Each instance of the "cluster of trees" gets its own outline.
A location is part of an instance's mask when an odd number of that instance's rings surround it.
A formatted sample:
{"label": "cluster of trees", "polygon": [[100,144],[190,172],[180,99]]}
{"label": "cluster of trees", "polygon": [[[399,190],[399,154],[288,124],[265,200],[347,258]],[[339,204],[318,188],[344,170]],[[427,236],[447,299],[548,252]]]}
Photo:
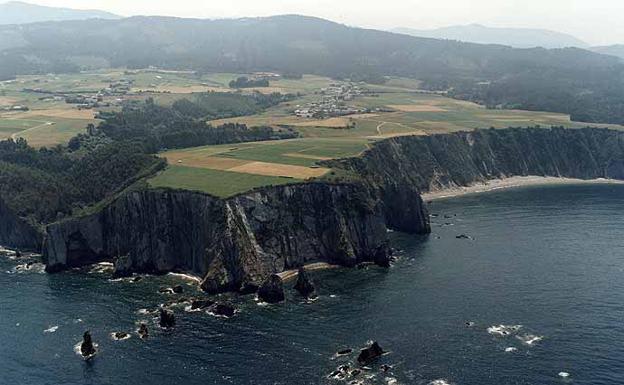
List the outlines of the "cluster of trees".
{"label": "cluster of trees", "polygon": [[11,139],[0,142],[0,197],[19,215],[29,219],[36,223],[47,223],[70,215],[90,204],[97,202],[134,183],[140,175],[154,171],[165,166],[164,161],[143,151],[142,147],[127,143],[110,143],[78,157],[66,148],[58,147],[51,149],[42,148],[38,150],[29,146],[25,140],[20,138],[16,141]]}
{"label": "cluster of trees", "polygon": [[[270,127],[248,127],[242,124],[225,124],[216,127],[208,123],[210,120],[258,113],[269,106],[288,99],[277,94],[264,96],[259,94],[249,96],[211,93],[197,96],[193,99],[184,99],[176,102],[171,106],[162,106],[149,99],[142,103],[126,105],[121,111],[104,114],[105,121],[99,125],[99,130],[114,141],[129,141],[139,144],[149,153],[157,152],[163,149],[191,147],[212,144],[219,144],[292,138],[297,136],[296,132],[287,128],[275,131]],[[225,103],[219,108],[219,102]]]}
{"label": "cluster of trees", "polygon": [[265,87],[269,87],[269,80],[265,78],[256,79],[252,79],[242,76],[244,77],[239,77],[235,80],[232,80],[229,84],[229,88],[250,88]]}

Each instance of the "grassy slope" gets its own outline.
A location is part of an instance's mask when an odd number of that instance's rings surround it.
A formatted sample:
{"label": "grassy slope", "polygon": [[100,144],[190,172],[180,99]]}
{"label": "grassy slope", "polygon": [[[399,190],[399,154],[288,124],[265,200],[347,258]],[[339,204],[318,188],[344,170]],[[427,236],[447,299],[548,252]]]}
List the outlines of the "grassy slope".
{"label": "grassy slope", "polygon": [[166,169],[148,182],[151,187],[164,187],[184,189],[188,190],[205,192],[215,196],[224,197],[247,191],[259,186],[280,185],[297,182],[301,180],[287,178],[262,176],[224,171],[189,167],[175,165],[171,165]]}

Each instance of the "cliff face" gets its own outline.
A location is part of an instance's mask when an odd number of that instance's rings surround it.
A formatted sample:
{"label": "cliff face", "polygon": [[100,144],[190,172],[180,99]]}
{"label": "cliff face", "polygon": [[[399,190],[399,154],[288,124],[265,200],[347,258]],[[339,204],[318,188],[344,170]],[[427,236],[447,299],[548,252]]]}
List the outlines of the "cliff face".
{"label": "cliff face", "polygon": [[246,292],[255,290],[269,275],[314,261],[324,261],[349,267],[366,260],[387,266],[389,258],[385,227],[412,233],[426,233],[430,231],[428,216],[419,192],[451,187],[464,186],[490,179],[528,175],[556,176],[588,179],[603,177],[624,180],[624,133],[610,130],[510,129],[506,130],[487,130],[430,136],[397,137],[380,142],[361,157],[325,162],[330,166],[356,176],[359,182],[349,184],[312,183],[264,188],[224,200],[193,192],[162,190],[150,190],[127,193],[96,214],[49,225],[43,251],[49,272],[105,260],[115,261],[117,273],[185,271],[204,276],[203,288],[210,292],[237,290]]}
{"label": "cliff face", "polygon": [[50,225],[44,247],[44,254],[49,272],[105,260],[114,260],[118,273],[142,272],[161,273],[172,271],[189,271],[204,277],[203,288],[211,292],[235,290],[254,290],[271,274],[294,268],[311,261],[321,261],[350,266],[366,260],[386,265],[389,257],[384,219],[374,201],[370,200],[363,189],[355,185],[335,185],[312,183],[263,189],[224,200],[197,193],[179,191],[149,190],[126,194],[97,214]]}
{"label": "cliff face", "polygon": [[31,251],[40,251],[43,238],[42,232],[30,223],[14,214],[10,208],[0,198],[0,245]]}
{"label": "cliff face", "polygon": [[[555,129],[520,128],[501,130],[482,130],[430,136],[411,136],[393,138],[378,143],[361,157],[327,162],[328,166],[344,169],[362,177],[365,183],[379,195],[385,206],[389,225],[405,230],[422,228],[423,224],[409,220],[417,217],[394,215],[404,204],[397,196],[413,202],[413,194],[417,191],[427,192],[452,187],[464,186],[492,179],[516,176],[549,176],[588,179],[601,178],[624,179],[624,132],[602,129],[583,129],[577,130]],[[415,203],[406,206],[417,212],[419,206]]]}

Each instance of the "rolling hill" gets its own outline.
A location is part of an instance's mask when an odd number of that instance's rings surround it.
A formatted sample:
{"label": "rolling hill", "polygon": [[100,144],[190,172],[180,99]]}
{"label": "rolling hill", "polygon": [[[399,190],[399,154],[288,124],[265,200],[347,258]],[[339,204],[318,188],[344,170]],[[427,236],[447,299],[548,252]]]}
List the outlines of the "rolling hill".
{"label": "rolling hill", "polygon": [[354,28],[317,18],[288,15],[263,18],[250,18],[230,20],[205,20],[159,17],[137,17],[115,20],[94,20],[30,24],[19,26],[0,26],[0,79],[10,79],[19,74],[79,71],[84,57],[111,67],[188,69],[203,72],[233,72],[272,71],[294,73],[306,73],[373,82],[383,81],[384,76],[390,75],[421,79],[425,88],[446,92],[453,97],[474,101],[496,108],[517,108],[568,113],[576,119],[591,122],[624,123],[624,65],[616,58],[576,48],[555,49],[549,50],[543,48],[519,49],[498,45],[485,45],[416,37],[374,30]]}
{"label": "rolling hill", "polygon": [[12,1],[0,4],[0,25],[15,24],[22,24],[38,22],[51,21],[81,20],[98,18],[105,19],[116,19],[120,17],[109,12],[94,10],[80,10],[65,8],[60,8],[43,6],[16,1]]}
{"label": "rolling hill", "polygon": [[427,30],[422,30],[407,28],[397,28],[392,31],[413,36],[452,40],[484,44],[496,44],[505,45],[518,48],[532,48],[536,47],[551,48],[563,48],[570,47],[587,48],[588,44],[577,38],[571,35],[553,31],[541,29],[515,28],[501,28],[489,27],[477,24],[469,24],[471,25],[451,26],[437,29]]}

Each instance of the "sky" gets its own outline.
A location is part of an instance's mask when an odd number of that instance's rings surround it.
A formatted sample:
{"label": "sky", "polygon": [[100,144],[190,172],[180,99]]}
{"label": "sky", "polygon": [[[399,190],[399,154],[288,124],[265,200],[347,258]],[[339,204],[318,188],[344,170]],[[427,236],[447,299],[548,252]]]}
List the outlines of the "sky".
{"label": "sky", "polygon": [[379,1],[365,0],[150,0],[23,0],[35,4],[83,9],[101,9],[125,16],[140,15],[160,15],[203,18],[228,18],[262,16],[281,14],[300,14],[320,17],[354,26],[382,29],[401,27],[425,29],[454,25],[475,23],[499,27],[515,27],[544,28],[572,34],[593,45],[624,43],[624,0],[383,0]]}

